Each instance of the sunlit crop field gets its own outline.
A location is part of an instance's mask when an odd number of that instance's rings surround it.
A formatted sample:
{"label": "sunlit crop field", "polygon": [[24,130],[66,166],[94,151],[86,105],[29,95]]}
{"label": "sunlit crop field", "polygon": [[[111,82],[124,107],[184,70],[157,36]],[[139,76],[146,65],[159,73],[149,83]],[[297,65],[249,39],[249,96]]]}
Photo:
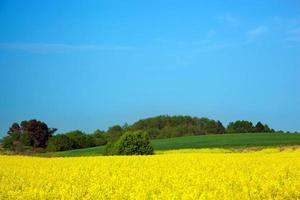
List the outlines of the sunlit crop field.
{"label": "sunlit crop field", "polygon": [[95,157],[60,158],[47,158],[12,156],[0,156],[0,199],[106,199],[208,199],[285,199],[300,199],[300,150],[286,150],[281,152],[275,149],[270,149],[257,152],[235,153],[219,150],[204,150],[200,151],[186,150],[173,151],[153,156]]}

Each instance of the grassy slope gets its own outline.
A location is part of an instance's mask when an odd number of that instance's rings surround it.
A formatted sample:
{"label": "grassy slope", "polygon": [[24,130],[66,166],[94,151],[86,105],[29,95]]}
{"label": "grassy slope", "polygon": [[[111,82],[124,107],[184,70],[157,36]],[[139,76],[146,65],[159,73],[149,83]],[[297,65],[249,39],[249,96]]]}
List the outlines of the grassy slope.
{"label": "grassy slope", "polygon": [[[232,134],[216,135],[194,136],[179,137],[175,138],[161,139],[153,140],[152,143],[155,150],[168,150],[175,149],[198,148],[212,148],[219,147],[217,148],[248,147],[275,146],[284,145],[300,145],[300,134],[290,134],[268,133],[249,133],[247,134]],[[102,153],[105,147],[101,146],[97,147],[82,149],[60,152],[48,153],[45,155],[66,157],[71,156],[89,156],[98,155]]]}
{"label": "grassy slope", "polygon": [[103,153],[105,147],[103,146],[100,146],[96,147],[80,149],[65,151],[58,152],[54,152],[42,154],[39,155],[46,156],[64,157],[85,156],[96,156]]}

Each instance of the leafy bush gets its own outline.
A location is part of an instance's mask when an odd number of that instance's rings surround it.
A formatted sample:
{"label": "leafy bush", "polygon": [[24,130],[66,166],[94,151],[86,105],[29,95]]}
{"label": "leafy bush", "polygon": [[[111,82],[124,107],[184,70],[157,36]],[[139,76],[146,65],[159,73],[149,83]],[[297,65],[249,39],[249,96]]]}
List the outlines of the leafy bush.
{"label": "leafy bush", "polygon": [[118,141],[113,144],[112,145],[110,150],[112,154],[121,155],[149,155],[153,154],[153,148],[151,144],[150,145],[150,140],[149,136],[146,132],[140,131],[128,131],[122,135]]}
{"label": "leafy bush", "polygon": [[73,148],[74,143],[68,136],[61,134],[63,135],[57,135],[50,138],[48,142],[47,151],[53,152],[57,151],[61,151],[70,150]]}
{"label": "leafy bush", "polygon": [[12,137],[10,136],[6,136],[2,138],[1,142],[1,146],[5,149],[13,150],[13,141],[14,141]]}
{"label": "leafy bush", "polygon": [[25,132],[22,134],[20,134],[19,141],[25,146],[31,146],[32,145],[32,141],[30,137],[29,133]]}
{"label": "leafy bush", "polygon": [[108,142],[105,147],[103,154],[104,155],[117,155],[116,148],[115,147],[115,143],[111,142]]}
{"label": "leafy bush", "polygon": [[11,150],[22,149],[23,147],[27,147],[31,145],[31,139],[28,133],[26,132],[14,132],[9,135],[5,136],[2,140],[2,146],[3,148]]}

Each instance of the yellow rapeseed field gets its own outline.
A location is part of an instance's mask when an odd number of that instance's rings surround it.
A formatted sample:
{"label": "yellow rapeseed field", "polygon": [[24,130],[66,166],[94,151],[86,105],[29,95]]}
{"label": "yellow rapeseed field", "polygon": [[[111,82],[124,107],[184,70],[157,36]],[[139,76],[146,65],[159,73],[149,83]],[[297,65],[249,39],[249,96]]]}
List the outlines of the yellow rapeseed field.
{"label": "yellow rapeseed field", "polygon": [[261,151],[237,153],[219,150],[207,151],[187,150],[173,151],[152,156],[127,156],[62,158],[44,158],[20,156],[0,156],[0,199],[20,200],[49,199],[102,199],[106,200],[131,199],[235,199],[243,200],[248,199],[276,199],[289,200],[300,199],[300,150],[286,150],[281,152],[275,148]]}

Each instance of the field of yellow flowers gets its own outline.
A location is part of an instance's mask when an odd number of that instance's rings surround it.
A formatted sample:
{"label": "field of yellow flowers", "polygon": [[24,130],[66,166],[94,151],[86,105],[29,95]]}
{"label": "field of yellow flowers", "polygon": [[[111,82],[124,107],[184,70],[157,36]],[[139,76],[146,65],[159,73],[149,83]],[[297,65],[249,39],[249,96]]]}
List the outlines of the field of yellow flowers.
{"label": "field of yellow flowers", "polygon": [[0,156],[0,199],[26,200],[43,199],[120,199],[235,199],[243,200],[248,199],[280,199],[284,200],[295,199],[300,199],[300,149],[279,151],[278,149],[268,149],[255,152],[231,152],[220,150],[181,150],[162,153],[152,156],[108,156],[68,158],[46,158],[19,156]]}

